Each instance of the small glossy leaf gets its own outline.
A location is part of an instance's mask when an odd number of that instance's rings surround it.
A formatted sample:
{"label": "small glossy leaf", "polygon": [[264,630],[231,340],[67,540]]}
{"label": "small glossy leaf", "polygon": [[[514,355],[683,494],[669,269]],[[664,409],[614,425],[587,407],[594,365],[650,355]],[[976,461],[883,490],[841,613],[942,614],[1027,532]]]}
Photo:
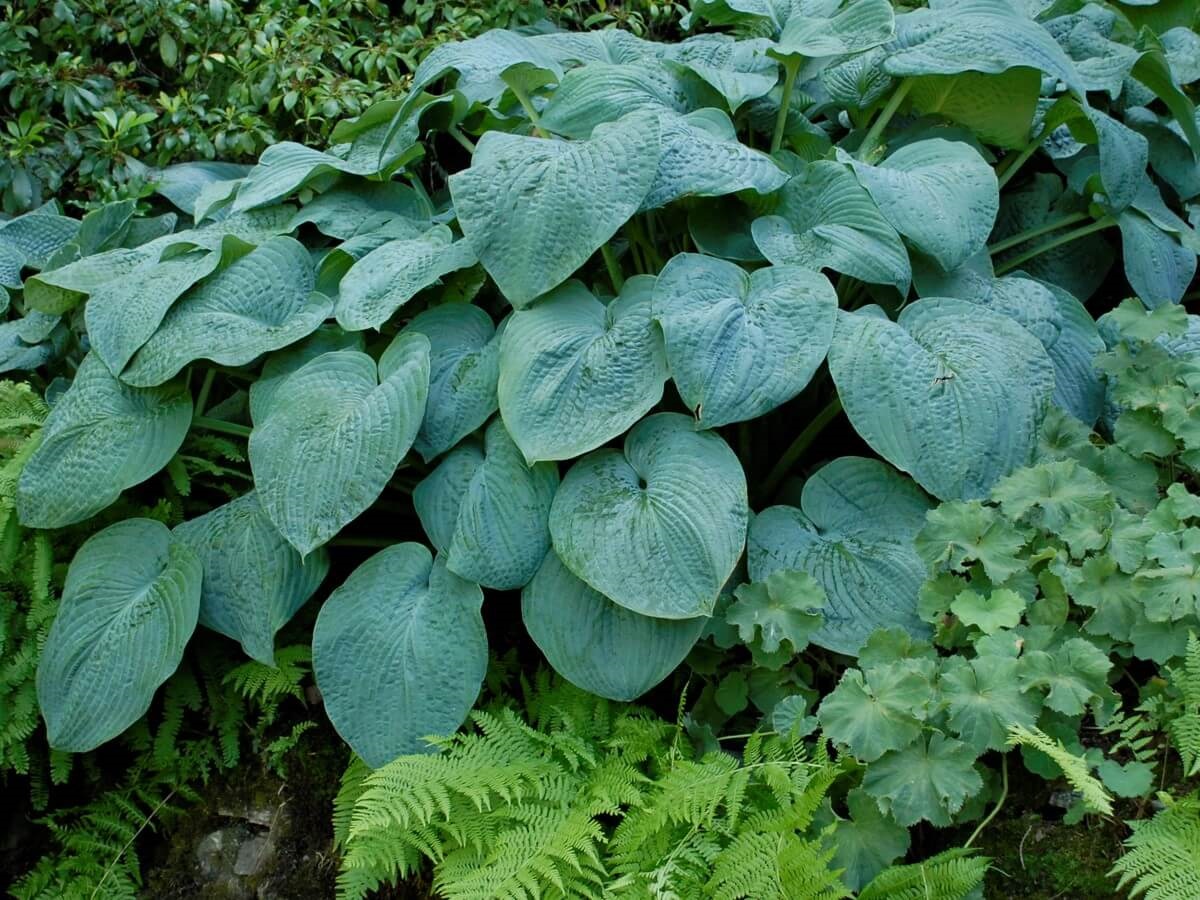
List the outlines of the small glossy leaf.
{"label": "small glossy leaf", "polygon": [[274,637],[318,588],[329,570],[329,557],[321,548],[305,559],[283,538],[263,510],[253,491],[174,528],[174,538],[192,549],[203,567],[199,623],[239,642],[247,655],[266,665],[274,665]]}
{"label": "small glossy leaf", "polygon": [[569,572],[551,549],[537,573],[522,593],[522,615],[528,632],[555,670],[573,684],[594,694],[614,700],[632,701],[662,681],[680,664],[696,642],[707,620],[703,617],[673,621],[641,615],[612,602]]}
{"label": "small glossy leaf", "polygon": [[173,538],[165,525],[149,519],[127,519],[98,532],[81,546],[68,570],[57,616],[49,632],[37,669],[37,693],[50,745],[58,751],[86,752],[117,736],[145,714],[158,687],[175,671],[197,623],[203,567],[193,551]]}
{"label": "small glossy leaf", "polygon": [[1040,341],[1011,319],[962,300],[927,298],[905,307],[896,323],[874,315],[841,314],[829,353],[829,367],[850,421],[872,448],[940,499],[984,497],[999,478],[1032,461],[1039,426],[1049,407],[1054,385],[1053,367]]}
{"label": "small glossy leaf", "polygon": [[629,610],[661,618],[680,619],[709,615],[721,590],[742,553],[748,515],[745,477],[737,457],[716,433],[695,431],[687,416],[664,412],[642,420],[626,436],[623,452],[607,449],[593,452],[576,463],[564,478],[551,508],[550,529],[555,550],[565,566],[595,589]]}
{"label": "small glossy leaf", "polygon": [[121,375],[122,380],[139,387],[163,383],[194,360],[204,358],[225,366],[242,366],[267,352],[285,347],[310,335],[332,311],[329,299],[313,291],[314,275],[311,260],[303,245],[288,236],[267,241],[191,291],[171,307],[157,330],[139,349]]}
{"label": "small glossy leaf", "polygon": [[800,508],[773,506],[755,516],[750,526],[747,553],[750,576],[756,581],[766,580],[775,571],[795,569],[811,574],[824,588],[829,598],[823,612],[825,623],[810,639],[819,646],[853,655],[876,628],[900,626],[913,635],[924,636],[929,631],[916,614],[917,593],[926,576],[925,566],[912,544],[933,504],[916,485],[880,461],[856,457],[843,457],[826,465],[804,484]]}
{"label": "small glossy leaf", "polygon": [[303,556],[320,546],[377,499],[412,444],[423,416],[429,381],[429,343],[422,335],[406,338],[405,354],[397,354],[390,368],[378,368],[368,355],[350,350],[327,353],[303,365],[276,390],[249,440],[249,459],[260,501],[274,525]]}
{"label": "small glossy leaf", "polygon": [[340,735],[369,766],[378,767],[403,754],[434,752],[424,738],[446,736],[457,730],[477,698],[487,666],[487,638],[480,612],[483,596],[479,587],[453,575],[420,544],[404,543],[385,548],[360,565],[324,603],[313,632],[313,669],[330,719]]}
{"label": "small glossy leaf", "polygon": [[476,446],[453,450],[432,474],[419,484],[412,494],[416,510],[436,550],[445,556],[448,570],[484,586],[504,590],[521,588],[533,577],[550,546],[548,519],[552,500],[560,480],[555,464],[546,462],[528,466],[498,418],[487,427],[482,455]]}
{"label": "small glossy leaf", "polygon": [[574,458],[625,432],[660,400],[668,371],[662,337],[651,317],[651,299],[655,280],[647,275],[628,279],[619,297],[604,305],[574,280],[551,293],[530,308],[513,313],[501,339],[498,396],[500,411],[509,432],[529,462]]}
{"label": "small glossy leaf", "polygon": [[112,504],[125,489],[141,483],[167,464],[183,442],[192,418],[192,397],[179,386],[142,389],[126,386],[113,377],[99,358],[90,353],[82,362],[70,387],[54,406],[45,423],[40,444],[22,470],[17,487],[17,509],[21,523],[28,527],[56,528],[82,521]]}
{"label": "small glossy leaf", "polygon": [[656,117],[634,115],[613,123],[599,126],[587,141],[558,141],[488,131],[479,142],[470,167],[451,176],[449,184],[459,222],[482,263],[505,296],[518,309],[566,280],[640,208],[657,173],[660,140]]}
{"label": "small glossy leaf", "polygon": [[837,314],[837,295],[827,278],[813,271],[791,266],[767,267],[748,273],[732,263],[697,254],[679,254],[666,265],[653,288],[653,312],[664,333],[668,365],[682,398],[697,418],[699,427],[711,428],[760,416],[797,395],[809,382],[828,351]]}

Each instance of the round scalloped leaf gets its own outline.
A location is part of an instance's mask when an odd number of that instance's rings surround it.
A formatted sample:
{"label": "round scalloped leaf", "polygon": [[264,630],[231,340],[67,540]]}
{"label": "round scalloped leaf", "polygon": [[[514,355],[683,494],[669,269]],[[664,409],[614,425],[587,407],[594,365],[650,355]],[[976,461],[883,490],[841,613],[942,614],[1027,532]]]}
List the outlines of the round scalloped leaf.
{"label": "round scalloped leaf", "polygon": [[407,336],[402,354],[398,349],[390,365],[377,367],[371,356],[352,350],[330,352],[315,358],[293,373],[275,392],[249,439],[249,458],[259,498],[268,516],[288,541],[304,556],[327,541],[377,499],[413,442],[423,416],[429,385],[429,342],[423,335]]}
{"label": "round scalloped leaf", "polygon": [[905,144],[876,166],[853,162],[856,174],[890,224],[922,252],[936,260],[944,271],[953,270],[986,245],[999,209],[999,187],[994,171],[973,147],[967,144],[936,138]]}
{"label": "round scalloped leaf", "polygon": [[321,548],[304,560],[277,530],[263,510],[253,491],[174,528],[174,537],[195,551],[203,567],[199,623],[239,642],[248,656],[270,666],[274,666],[274,636],[318,589],[329,570],[329,557]]}
{"label": "round scalloped leaf", "polygon": [[476,261],[472,246],[466,241],[452,242],[452,233],[445,225],[437,225],[418,238],[397,240],[382,244],[352,264],[341,279],[335,313],[338,323],[347,330],[362,330],[380,327],[402,306],[421,290],[432,285],[441,277],[457,270],[473,265]]}
{"label": "round scalloped leaf", "polygon": [[674,621],[641,615],[610,601],[571,573],[551,549],[531,582],[522,591],[522,616],[528,632],[555,670],[570,682],[591,693],[613,700],[632,701],[661,682],[682,662],[697,641],[708,619],[701,617]]}
{"label": "round scalloped leaf", "polygon": [[290,237],[276,237],[264,243],[194,289],[172,306],[155,332],[135,354],[120,378],[136,386],[160,385],[194,360],[204,358],[225,366],[242,366],[267,352],[286,347],[310,335],[329,316],[332,301],[315,291],[312,260],[302,244]]}
{"label": "round scalloped leaf", "polygon": [[831,269],[871,283],[893,285],[904,294],[912,277],[909,257],[901,239],[848,167],[830,160],[819,160],[808,164],[783,186],[776,214],[761,217],[753,222],[752,232],[755,243],[767,259],[778,265],[794,265],[812,269]]}
{"label": "round scalloped leaf", "polygon": [[640,614],[669,619],[685,619],[710,615],[720,592],[739,559],[744,548],[748,515],[746,480],[737,456],[714,432],[697,432],[686,415],[663,412],[643,419],[626,436],[623,453],[609,448],[593,452],[576,463],[562,481],[551,508],[550,527],[554,548],[562,562],[586,583],[620,605]]}
{"label": "round scalloped leaf", "polygon": [[313,635],[313,666],[328,716],[337,731],[368,765],[378,768],[400,755],[433,752],[425,737],[450,735],[460,726],[477,698],[487,666],[487,637],[480,612],[484,595],[478,586],[449,573],[440,557],[436,562],[425,547],[413,542],[390,546],[367,559],[331,594],[318,615]]}
{"label": "round scalloped leaf", "polygon": [[968,301],[929,297],[905,307],[896,323],[876,314],[840,314],[828,357],[831,372],[850,423],[877,453],[913,478],[930,493],[942,500],[984,498],[998,479],[1031,462],[1036,451],[1038,429],[1049,407],[1054,387],[1054,367],[1038,339],[1011,318]]}
{"label": "round scalloped leaf", "polygon": [[148,710],[157,688],[175,671],[197,623],[203,567],[192,549],[174,539],[165,525],[149,519],[128,519],[110,526],[89,538],[80,548],[68,569],[58,614],[48,634],[38,667],[36,682],[38,702],[46,722],[48,743],[56,750],[71,752],[87,752],[122,733]]}
{"label": "round scalloped leaf", "polygon": [[630,277],[619,296],[605,306],[576,281],[569,282],[528,309],[512,314],[501,341],[498,392],[500,412],[511,435],[529,462],[575,458],[625,432],[661,399],[668,371],[662,337],[651,317],[652,276]]}
{"label": "round scalloped leaf", "polygon": [[811,270],[785,266],[769,267],[747,273],[735,264],[699,254],[688,254],[673,257],[660,274],[653,291],[653,312],[664,333],[669,369],[683,399],[694,413],[700,428],[712,428],[734,422],[756,418],[784,403],[803,390],[826,355],[834,330],[838,303],[835,289],[823,275]]}
{"label": "round scalloped leaf", "polygon": [[637,212],[656,175],[660,151],[659,124],[654,115],[637,115],[597,127],[588,141],[561,141],[489,131],[480,139],[469,168],[450,176],[449,183],[456,214],[465,235],[477,252],[478,258],[507,299],[519,309],[566,280]]}
{"label": "round scalloped leaf", "polygon": [[427,461],[453,447],[467,435],[479,428],[498,408],[497,386],[499,374],[501,340],[505,322],[498,330],[485,310],[468,303],[447,303],[422,312],[407,325],[402,333],[421,333],[429,339],[431,348],[431,368],[429,397],[423,422],[413,447]]}
{"label": "round scalloped leaf", "polygon": [[925,523],[925,513],[935,505],[911,480],[878,460],[844,456],[824,466],[804,484],[800,508],[776,505],[756,515],[750,524],[747,553],[750,578],[758,583],[780,569],[805,571],[824,587],[829,600],[823,609],[824,623],[811,638],[811,642],[836,652],[853,655],[875,629],[899,626],[917,636],[928,636],[928,628],[916,614],[918,592],[927,575],[925,565],[914,549],[913,538]]}
{"label": "round scalloped leaf", "polygon": [[27,527],[54,528],[81,522],[115,502],[122,491],[146,480],[165,466],[183,443],[192,419],[192,397],[180,385],[137,389],[119,382],[95,354],[85,356],[69,388],[55,404],[44,425],[40,444],[20,473],[15,502],[21,523]]}
{"label": "round scalloped leaf", "polygon": [[420,520],[437,551],[445,555],[448,570],[486,587],[506,590],[521,588],[534,576],[550,545],[548,522],[551,502],[560,481],[556,465],[547,461],[528,466],[498,418],[485,431],[483,453],[474,439],[452,450],[437,468],[414,489],[413,500]]}

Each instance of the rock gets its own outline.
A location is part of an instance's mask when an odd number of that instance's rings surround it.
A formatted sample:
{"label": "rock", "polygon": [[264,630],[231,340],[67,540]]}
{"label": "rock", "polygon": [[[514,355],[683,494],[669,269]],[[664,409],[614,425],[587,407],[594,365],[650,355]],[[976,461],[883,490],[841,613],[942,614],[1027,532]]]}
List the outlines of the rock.
{"label": "rock", "polygon": [[252,877],[259,875],[268,867],[274,857],[274,848],[268,836],[264,835],[256,835],[243,842],[238,849],[233,868],[234,873],[239,876]]}
{"label": "rock", "polygon": [[214,892],[221,891],[221,896],[243,900],[251,900],[254,896],[254,891],[244,883],[236,870],[244,844],[253,838],[249,829],[241,825],[235,825],[216,830],[206,835],[196,844],[196,855],[199,872],[202,879],[212,885]]}

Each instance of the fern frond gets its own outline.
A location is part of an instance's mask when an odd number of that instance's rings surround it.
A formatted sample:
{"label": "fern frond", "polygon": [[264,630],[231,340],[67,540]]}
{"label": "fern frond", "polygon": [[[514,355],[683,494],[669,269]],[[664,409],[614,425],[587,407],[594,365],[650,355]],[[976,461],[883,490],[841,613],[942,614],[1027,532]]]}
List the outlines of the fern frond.
{"label": "fern frond", "polygon": [[1072,787],[1080,793],[1083,802],[1089,811],[1109,815],[1113,812],[1112,801],[1100,781],[1091,775],[1088,763],[1083,759],[1073,754],[1059,741],[1052,738],[1039,729],[1011,725],[1008,734],[1008,743],[1010,747],[1018,745],[1026,746],[1043,752],[1057,764]]}
{"label": "fern frond", "polygon": [[964,900],[981,885],[989,865],[988,858],[973,856],[969,849],[955,848],[939,854],[921,863],[889,867],[873,879],[858,895],[858,900]]}
{"label": "fern frond", "polygon": [[1133,832],[1125,842],[1126,852],[1114,865],[1109,874],[1120,876],[1118,889],[1128,889],[1131,897],[1143,896],[1148,900],[1193,900],[1200,895],[1200,798],[1194,795],[1177,801],[1163,796],[1166,806],[1150,820],[1128,823]]}

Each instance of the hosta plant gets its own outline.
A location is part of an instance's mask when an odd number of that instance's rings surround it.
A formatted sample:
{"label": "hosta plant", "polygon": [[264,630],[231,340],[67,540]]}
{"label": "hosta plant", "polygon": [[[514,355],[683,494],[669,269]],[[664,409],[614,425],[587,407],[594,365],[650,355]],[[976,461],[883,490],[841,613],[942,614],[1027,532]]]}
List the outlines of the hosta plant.
{"label": "hosta plant", "polygon": [[[1181,311],[1196,269],[1199,130],[1187,89],[1199,78],[1192,14],[1097,3],[1047,5],[1037,15],[1006,0],[945,0],[908,12],[881,0],[780,4],[703,0],[692,8],[687,39],[665,45],[620,32],[495,32],[435,49],[415,72],[410,91],[338,126],[327,149],[277,143],[247,173],[202,163],[157,172],[158,191],[176,210],[135,217],[132,203],[108,205],[77,222],[49,206],[0,224],[0,280],[12,309],[0,335],[5,368],[37,371],[52,406],[17,485],[16,510],[23,525],[50,530],[86,520],[153,477],[185,468],[184,440],[207,429],[245,440],[251,480],[233,498],[193,496],[187,522],[122,521],[96,534],[73,560],[38,672],[38,699],[55,747],[85,751],[122,732],[144,712],[198,625],[217,630],[269,665],[276,631],[315,595],[323,600],[313,635],[313,667],[331,722],[368,765],[378,767],[463,723],[487,668],[487,617],[519,614],[547,661],[576,686],[611,699],[633,700],[663,680],[687,655],[718,608],[765,653],[800,642],[852,657],[879,628],[914,641],[900,686],[879,684],[866,660],[819,710],[829,735],[877,763],[862,788],[900,821],[947,821],[978,786],[974,755],[1007,739],[984,715],[947,734],[932,713],[898,697],[896,724],[882,733],[838,718],[863,697],[927,684],[931,604],[922,600],[926,515],[941,501],[979,510],[1037,457],[1051,422],[1107,429],[1130,399],[1093,364],[1106,339],[1095,319],[1126,286],[1149,308]],[[1098,681],[1066,684],[1048,647],[1036,698],[1013,698],[1019,712],[1038,698],[1065,715],[1103,692],[1102,664],[1067,640],[1062,651]],[[962,626],[990,634],[1023,611],[1009,595],[974,584],[953,598]],[[1150,454],[1166,433],[1195,441],[1149,411],[1134,420]],[[839,459],[819,433],[834,421],[860,439]],[[931,776],[920,797],[900,783],[914,764]],[[1032,488],[1015,492],[1025,515],[1048,515]],[[969,692],[972,660],[946,674]]]}

